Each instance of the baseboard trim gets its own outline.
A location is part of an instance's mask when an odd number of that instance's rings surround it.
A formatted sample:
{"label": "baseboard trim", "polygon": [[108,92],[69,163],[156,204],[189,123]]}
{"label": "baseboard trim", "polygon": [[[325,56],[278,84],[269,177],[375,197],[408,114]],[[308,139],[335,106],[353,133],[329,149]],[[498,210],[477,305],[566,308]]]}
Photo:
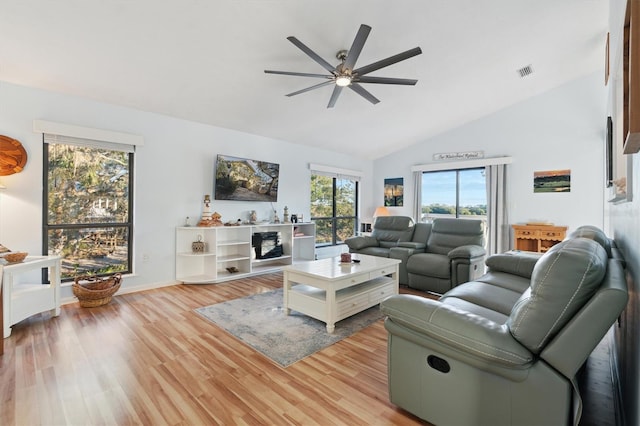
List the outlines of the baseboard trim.
{"label": "baseboard trim", "polygon": [[[165,287],[181,284],[181,281],[168,281],[170,282],[156,283],[151,283],[134,286],[121,287],[115,296],[124,294],[133,293]],[[61,305],[77,302],[77,298],[74,296],[69,296],[67,297],[62,297],[61,301]]]}

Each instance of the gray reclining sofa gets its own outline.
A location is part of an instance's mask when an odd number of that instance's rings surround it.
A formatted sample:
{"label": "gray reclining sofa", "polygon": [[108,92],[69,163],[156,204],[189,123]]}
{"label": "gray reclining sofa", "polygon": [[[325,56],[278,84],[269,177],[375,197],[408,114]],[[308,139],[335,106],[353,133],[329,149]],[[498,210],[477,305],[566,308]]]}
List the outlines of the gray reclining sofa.
{"label": "gray reclining sofa", "polygon": [[575,377],[576,373],[624,309],[628,299],[623,263],[601,230],[582,229],[543,255],[525,252],[510,252],[489,257],[486,262],[488,272],[476,280],[457,286],[436,300],[413,295],[395,295],[382,302],[381,309],[386,314],[385,327],[388,332],[388,381],[391,402],[436,425],[578,425],[581,411],[581,400]]}
{"label": "gray reclining sofa", "polygon": [[460,284],[480,276],[484,272],[483,263],[486,253],[484,246],[484,225],[482,221],[470,219],[440,218],[434,219],[432,223],[414,223],[410,217],[402,216],[386,216],[377,218],[371,236],[360,236],[349,238],[345,241],[352,253],[394,258],[402,261],[399,270],[399,283],[419,290],[435,292],[440,294]]}
{"label": "gray reclining sofa", "polygon": [[408,284],[408,277],[406,267],[408,257],[417,252],[424,252],[426,244],[431,232],[431,223],[414,223],[412,218],[404,216],[382,216],[376,218],[371,236],[359,236],[348,238],[345,242],[349,248],[349,252],[353,253],[398,259],[402,261],[399,267],[399,284]]}

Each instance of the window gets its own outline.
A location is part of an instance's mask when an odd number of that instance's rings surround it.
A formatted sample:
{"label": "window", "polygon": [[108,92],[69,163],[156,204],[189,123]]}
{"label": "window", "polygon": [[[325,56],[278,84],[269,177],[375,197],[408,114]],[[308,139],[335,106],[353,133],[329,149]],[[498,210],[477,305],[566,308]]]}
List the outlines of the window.
{"label": "window", "polygon": [[479,168],[423,172],[422,177],[422,194],[421,221],[436,217],[470,217],[486,219],[487,210],[485,168]]}
{"label": "window", "polygon": [[311,219],[316,225],[316,245],[321,246],[341,244],[345,239],[355,235],[357,224],[357,214],[358,182],[356,178],[336,176],[329,176],[322,174],[311,173]]}
{"label": "window", "polygon": [[103,143],[95,141],[70,138],[57,139],[55,135],[44,134],[44,157],[43,225],[43,253],[62,256],[61,279],[68,281],[79,275],[106,275],[118,272],[125,273],[132,271],[133,163],[134,156],[131,146]]}

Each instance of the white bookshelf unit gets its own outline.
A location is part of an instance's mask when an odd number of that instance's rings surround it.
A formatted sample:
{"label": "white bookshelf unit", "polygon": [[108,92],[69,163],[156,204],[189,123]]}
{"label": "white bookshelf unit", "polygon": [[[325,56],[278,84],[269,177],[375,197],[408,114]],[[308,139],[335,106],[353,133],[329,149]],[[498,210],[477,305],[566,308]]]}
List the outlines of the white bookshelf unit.
{"label": "white bookshelf unit", "polygon": [[[177,227],[176,232],[176,279],[186,284],[200,284],[215,283],[268,272],[278,271],[284,266],[315,259],[315,223],[295,223],[275,224],[265,223],[251,225],[208,227]],[[252,244],[253,233],[279,232],[283,252],[281,256],[264,259],[257,259]],[[192,243],[200,240],[205,243],[204,252],[193,253]],[[231,272],[226,268],[235,268],[238,272]]]}

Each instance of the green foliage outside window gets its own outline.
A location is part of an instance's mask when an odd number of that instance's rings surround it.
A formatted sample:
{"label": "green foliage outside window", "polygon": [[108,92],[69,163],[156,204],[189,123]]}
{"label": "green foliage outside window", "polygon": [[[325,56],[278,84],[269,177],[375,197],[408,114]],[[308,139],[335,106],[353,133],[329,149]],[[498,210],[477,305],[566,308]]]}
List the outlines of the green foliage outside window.
{"label": "green foliage outside window", "polygon": [[424,172],[422,178],[422,205],[421,210],[422,216],[419,220],[424,220],[430,217],[441,217],[445,216],[456,217],[481,216],[486,217],[487,213],[486,180],[484,168],[475,168],[473,169],[449,170],[429,172]]}
{"label": "green foliage outside window", "polygon": [[45,252],[51,255],[59,255],[63,257],[61,275],[63,279],[73,279],[76,275],[95,274],[101,275],[130,271],[130,231],[131,227],[130,200],[130,153],[95,148],[58,144],[48,144],[45,167],[47,207],[45,219]]}
{"label": "green foliage outside window", "polygon": [[[436,203],[421,207],[423,215],[434,214],[440,215],[443,214],[450,215],[455,217],[456,213],[456,205],[439,204],[441,203]],[[459,215],[462,216],[473,215],[486,216],[487,212],[487,208],[486,203],[485,205],[465,206],[459,208]]]}
{"label": "green foliage outside window", "polygon": [[353,180],[336,178],[312,174],[311,179],[311,217],[316,225],[316,245],[335,245],[354,235],[356,227],[357,195],[357,182]]}

